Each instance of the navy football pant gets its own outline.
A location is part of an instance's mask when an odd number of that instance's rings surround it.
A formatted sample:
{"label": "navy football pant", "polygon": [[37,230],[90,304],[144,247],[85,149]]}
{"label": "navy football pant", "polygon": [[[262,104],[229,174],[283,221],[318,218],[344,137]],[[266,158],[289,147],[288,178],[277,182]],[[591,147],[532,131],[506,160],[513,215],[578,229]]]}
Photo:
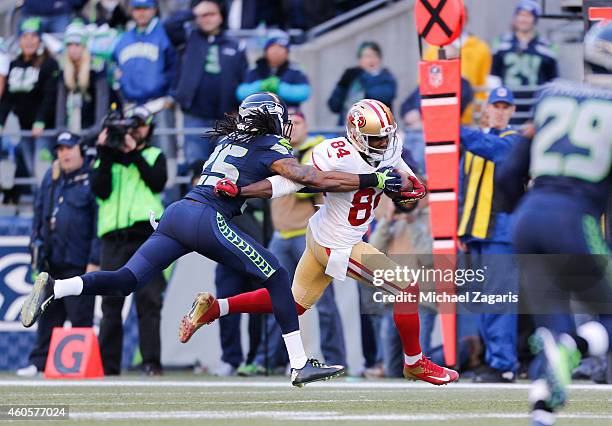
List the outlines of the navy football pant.
{"label": "navy football pant", "polygon": [[146,284],[153,274],[166,268],[174,261],[185,254],[195,251],[212,260],[230,267],[248,276],[268,289],[272,302],[274,314],[284,334],[298,330],[299,326],[288,275],[271,253],[261,246],[252,238],[230,224],[222,215],[209,205],[187,199],[183,199],[174,203],[167,208],[160,221],[158,228],[136,252],[124,267],[114,272],[100,271],[83,275],[83,294],[93,294],[125,296]]}
{"label": "navy football pant", "polygon": [[557,333],[575,334],[575,324],[572,314],[576,307],[575,302],[581,303],[581,309],[588,309],[588,313],[598,315],[610,334],[612,330],[610,326],[612,317],[612,287],[606,273],[606,268],[610,255],[609,249],[601,234],[600,220],[577,205],[576,201],[560,194],[536,193],[528,194],[516,213],[513,240],[521,268],[522,279],[521,288],[521,296],[530,312],[534,314],[534,325],[546,327]]}

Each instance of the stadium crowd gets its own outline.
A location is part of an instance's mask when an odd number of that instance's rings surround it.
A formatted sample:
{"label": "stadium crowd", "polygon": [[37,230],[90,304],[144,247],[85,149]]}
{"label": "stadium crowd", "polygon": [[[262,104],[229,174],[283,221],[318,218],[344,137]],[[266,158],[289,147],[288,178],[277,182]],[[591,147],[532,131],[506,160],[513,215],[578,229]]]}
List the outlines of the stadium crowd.
{"label": "stadium crowd", "polygon": [[[178,0],[162,2],[155,0],[46,1],[25,0],[14,41],[4,40],[0,52],[0,131],[12,112],[24,133],[18,142],[3,138],[0,152],[2,204],[16,204],[32,189],[14,183],[15,178],[36,177],[36,208],[32,241],[55,270],[91,269],[95,265],[113,269],[124,263],[149,233],[149,208],[127,211],[131,206],[111,205],[114,192],[126,191],[110,185],[112,174],[121,167],[133,173],[125,185],[139,185],[142,206],[169,204],[186,192],[186,185],[177,190],[172,178],[192,174],[196,177],[214,148],[200,132],[237,109],[241,100],[254,93],[265,91],[276,93],[291,107],[293,149],[301,161],[325,136],[308,133],[307,120],[299,106],[310,97],[308,71],[289,59],[293,40],[285,30],[291,28],[308,29],[365,1],[320,1]],[[499,253],[511,254],[510,217],[494,200],[493,174],[482,173],[503,160],[520,136],[516,127],[529,119],[528,99],[537,87],[560,76],[554,45],[536,32],[541,9],[536,1],[519,0],[510,31],[489,43],[466,31],[444,51],[447,58],[462,57],[461,133],[462,165],[459,222],[460,250],[473,256]],[[364,41],[356,52],[357,62],[342,72],[326,102],[343,127],[347,109],[359,99],[372,98],[391,106],[396,98],[406,96],[396,116],[402,130],[405,161],[425,178],[425,152],[418,86],[411,94],[398,93],[397,78],[384,65],[384,52],[376,41]],[[521,315],[491,313],[460,316],[459,351],[460,370],[479,382],[513,382],[529,365],[524,338],[534,330],[528,319]],[[256,199],[235,225],[269,247],[292,276],[305,244],[306,224],[318,201],[312,194],[297,194],[274,200],[270,207]],[[281,333],[272,316],[251,316],[249,355],[242,356],[239,315],[222,317],[220,324],[223,365],[215,372],[219,375],[285,373],[288,358],[281,347]],[[360,287],[361,331],[365,377],[402,377],[401,344],[388,306],[372,303],[372,292]],[[382,202],[369,237],[372,244],[387,254],[431,254],[432,247],[427,200],[402,210],[390,202]],[[136,297],[141,334],[152,337],[141,345],[144,373],[154,375],[162,373],[159,357],[159,319],[165,280],[156,276],[157,284]],[[85,195],[80,185],[72,209],[89,218],[92,208],[118,219],[113,223],[99,215],[95,232],[77,248],[66,244],[70,237],[59,232],[63,214],[62,195],[74,184],[75,174],[91,176],[91,193]],[[322,353],[328,363],[346,364],[346,353],[342,324],[331,285],[318,303]],[[105,374],[120,374],[120,335],[116,331],[123,300],[105,296],[100,337]],[[113,103],[147,130],[131,149],[106,147],[98,135]],[[260,58],[250,64],[243,41],[227,33],[226,29],[252,29],[262,25],[267,28]],[[218,266],[216,276],[224,285],[217,285],[218,296],[227,297],[253,288],[253,284],[227,267]],[[430,344],[436,313],[433,306],[421,306],[422,351],[443,365],[442,349]],[[493,267],[499,272],[488,283],[490,292],[515,289],[518,285],[516,266],[511,263]],[[43,369],[43,355],[50,336],[50,327],[40,327],[29,365],[17,374],[32,375]],[[56,170],[62,178],[52,177],[51,161],[77,146],[83,158],[78,167]],[[67,299],[63,312],[55,312],[53,321],[91,324],[91,312],[74,313]],[[52,235],[68,250],[81,251],[79,258],[55,257],[45,251],[44,239]],[[601,360],[586,362],[580,372],[605,382]],[[179,116],[184,137],[155,134],[156,128],[175,128]],[[423,58],[435,59],[439,49],[428,46]],[[42,34],[52,32],[55,42],[43,41]],[[89,204],[94,195],[101,200],[96,207]],[[70,131],[57,137],[47,130]],[[91,245],[89,256],[83,256],[83,247]],[[91,311],[93,303],[81,301]],[[474,193],[482,194],[475,204]]]}

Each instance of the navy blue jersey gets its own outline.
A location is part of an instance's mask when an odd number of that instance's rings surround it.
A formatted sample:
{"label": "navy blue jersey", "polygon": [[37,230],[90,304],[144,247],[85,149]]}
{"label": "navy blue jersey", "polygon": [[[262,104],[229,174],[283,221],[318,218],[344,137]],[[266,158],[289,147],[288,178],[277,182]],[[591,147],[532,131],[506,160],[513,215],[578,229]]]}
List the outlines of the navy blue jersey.
{"label": "navy blue jersey", "polygon": [[213,206],[218,211],[228,218],[241,213],[241,209],[246,199],[242,197],[230,198],[219,198],[214,194],[213,189],[216,183],[223,178],[228,178],[240,187],[262,180],[275,174],[270,169],[271,164],[280,159],[293,157],[291,144],[281,136],[267,135],[257,137],[246,143],[232,143],[226,138],[220,139],[208,160],[204,165],[201,177],[196,186],[185,196]]}
{"label": "navy blue jersey", "polygon": [[524,143],[517,146],[501,170],[500,183],[507,187],[506,194],[512,193],[516,199],[516,185],[522,184],[525,172],[529,174],[533,180],[533,195],[540,193],[554,193],[567,195],[579,209],[594,215],[599,215],[604,211],[608,198],[612,181],[611,173],[612,159],[612,91],[580,83],[565,81],[557,81],[546,86],[539,95],[535,108],[536,135],[530,145]]}
{"label": "navy blue jersey", "polygon": [[558,77],[558,69],[556,55],[550,43],[538,35],[524,46],[514,34],[510,33],[502,36],[495,42],[491,74],[501,78],[504,86],[512,87],[513,91],[516,87],[541,85]]}
{"label": "navy blue jersey", "polygon": [[[521,90],[521,87],[533,87],[547,83],[558,77],[558,66],[555,52],[552,45],[538,35],[527,44],[521,43],[513,33],[502,35],[494,44],[494,51],[491,74],[500,77],[503,85],[509,87],[513,90],[515,99],[520,100],[532,100],[534,93],[530,90]],[[517,113],[509,122],[514,125],[524,124],[532,110],[529,102],[518,102],[516,108]]]}

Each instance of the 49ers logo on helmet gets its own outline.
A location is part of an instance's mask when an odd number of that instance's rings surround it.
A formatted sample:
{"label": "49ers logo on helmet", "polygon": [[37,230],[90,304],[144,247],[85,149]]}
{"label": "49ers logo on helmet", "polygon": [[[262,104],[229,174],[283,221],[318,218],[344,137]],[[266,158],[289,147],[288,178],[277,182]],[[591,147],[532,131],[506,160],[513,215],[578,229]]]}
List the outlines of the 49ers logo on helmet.
{"label": "49ers logo on helmet", "polygon": [[364,127],[366,123],[366,119],[360,111],[355,110],[354,112],[353,110],[349,116],[349,121],[354,125],[359,128],[360,128]]}

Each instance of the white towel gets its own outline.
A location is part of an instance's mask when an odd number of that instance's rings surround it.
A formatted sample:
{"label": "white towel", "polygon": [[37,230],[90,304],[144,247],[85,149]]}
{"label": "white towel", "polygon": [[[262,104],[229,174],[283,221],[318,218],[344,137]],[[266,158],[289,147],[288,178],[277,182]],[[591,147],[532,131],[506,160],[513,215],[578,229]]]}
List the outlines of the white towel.
{"label": "white towel", "polygon": [[344,281],[346,278],[348,265],[352,247],[337,249],[331,249],[328,263],[325,272],[327,275],[332,277],[340,281]]}

